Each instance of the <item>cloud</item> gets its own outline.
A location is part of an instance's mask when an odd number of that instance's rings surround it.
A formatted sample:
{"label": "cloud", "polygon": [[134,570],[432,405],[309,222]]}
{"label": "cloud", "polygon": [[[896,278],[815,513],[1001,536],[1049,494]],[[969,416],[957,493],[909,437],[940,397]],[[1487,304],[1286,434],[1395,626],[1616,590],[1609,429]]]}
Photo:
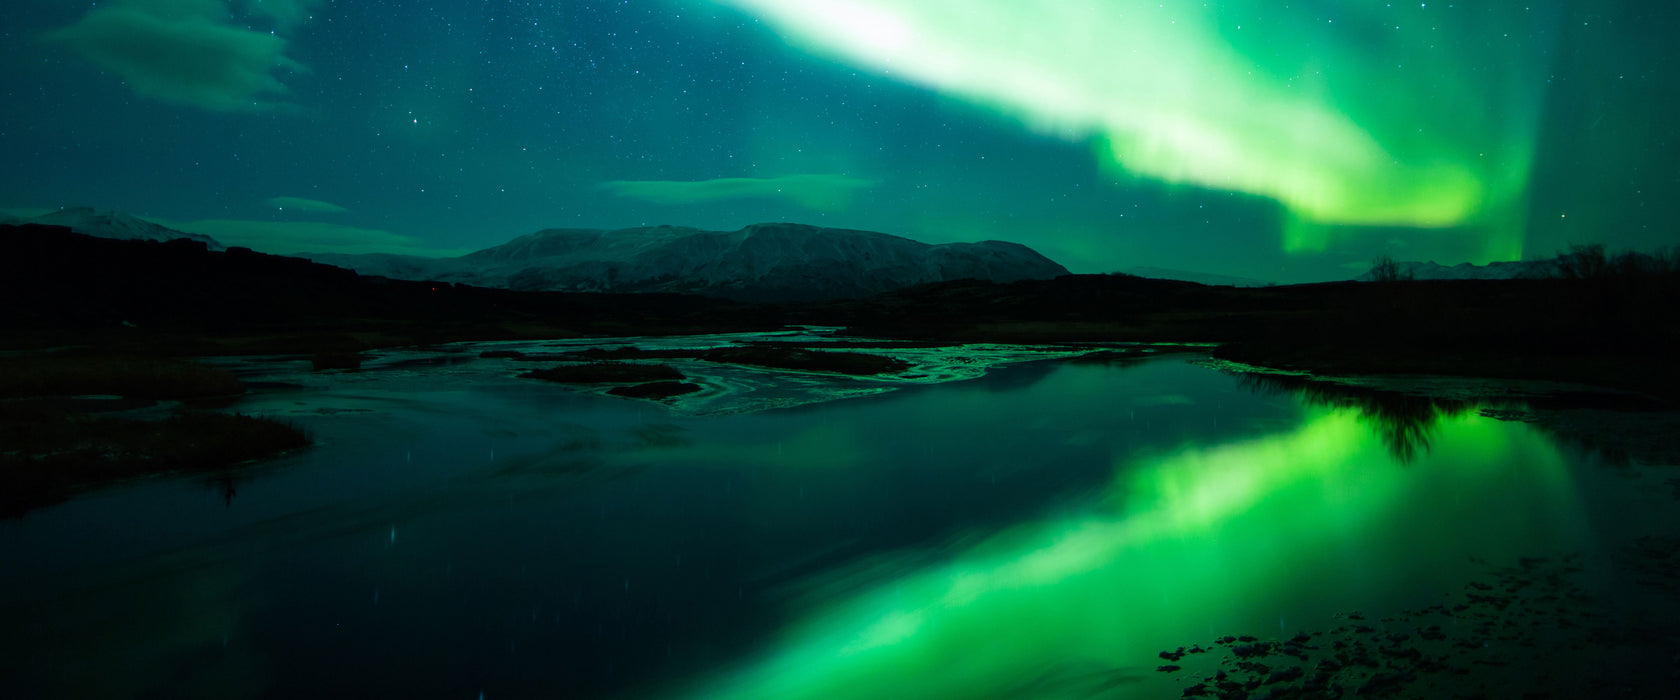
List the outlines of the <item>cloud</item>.
{"label": "cloud", "polygon": [[873,187],[874,181],[834,174],[806,174],[769,178],[725,178],[696,181],[611,181],[602,183],[602,189],[619,196],[664,205],[680,205],[738,199],[785,199],[808,208],[820,210],[836,210],[846,208],[857,190]]}
{"label": "cloud", "polygon": [[290,209],[308,212],[337,213],[348,211],[343,207],[329,202],[304,198],[283,196],[266,199],[267,204],[278,209]]}
{"label": "cloud", "polygon": [[186,232],[208,235],[229,246],[241,246],[268,253],[287,255],[307,252],[320,253],[384,253],[438,257],[461,255],[472,251],[463,249],[440,249],[427,246],[412,237],[375,229],[367,229],[326,222],[307,222],[228,220],[173,221],[154,220],[160,224]]}
{"label": "cloud", "polygon": [[[278,34],[233,24],[226,3],[202,0],[133,0],[90,10],[77,23],[45,34],[48,41],[64,44],[98,66],[122,78],[129,88],[146,97],[218,111],[266,110],[286,106],[289,89],[280,79],[280,72],[305,73],[308,69],[285,54],[287,40]],[[284,19],[273,17],[277,29],[290,27]],[[300,6],[306,3],[295,1],[281,4]]]}

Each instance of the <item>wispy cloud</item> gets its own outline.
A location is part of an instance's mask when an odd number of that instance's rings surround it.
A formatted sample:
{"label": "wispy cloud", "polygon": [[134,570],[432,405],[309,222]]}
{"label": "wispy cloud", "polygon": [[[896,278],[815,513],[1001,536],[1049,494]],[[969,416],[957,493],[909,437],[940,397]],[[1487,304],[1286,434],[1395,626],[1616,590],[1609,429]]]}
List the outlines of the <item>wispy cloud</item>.
{"label": "wispy cloud", "polygon": [[325,201],[296,197],[280,196],[265,200],[268,205],[283,210],[287,209],[307,212],[328,213],[338,213],[347,211],[344,207]]}
{"label": "wispy cloud", "polygon": [[874,186],[874,181],[836,174],[802,174],[771,178],[725,178],[695,181],[609,181],[601,184],[602,189],[618,196],[664,205],[680,205],[738,199],[785,199],[801,206],[819,210],[838,210],[849,206],[856,192]]}
{"label": "wispy cloud", "polygon": [[101,68],[118,76],[135,92],[148,97],[218,111],[268,110],[288,106],[289,89],[280,77],[287,73],[305,73],[308,69],[285,54],[287,41],[281,33],[306,17],[311,0],[286,0],[270,8],[269,3],[243,3],[251,14],[265,17],[276,31],[263,31],[231,20],[229,4],[215,0],[125,0],[89,10],[77,23],[46,33],[46,40],[65,45]]}
{"label": "wispy cloud", "polygon": [[285,255],[309,252],[318,253],[386,253],[435,257],[456,256],[472,251],[464,249],[443,249],[427,246],[415,238],[377,229],[368,229],[326,222],[311,222],[224,220],[173,221],[153,219],[158,223],[178,230],[210,236],[229,246],[241,246],[268,253]]}

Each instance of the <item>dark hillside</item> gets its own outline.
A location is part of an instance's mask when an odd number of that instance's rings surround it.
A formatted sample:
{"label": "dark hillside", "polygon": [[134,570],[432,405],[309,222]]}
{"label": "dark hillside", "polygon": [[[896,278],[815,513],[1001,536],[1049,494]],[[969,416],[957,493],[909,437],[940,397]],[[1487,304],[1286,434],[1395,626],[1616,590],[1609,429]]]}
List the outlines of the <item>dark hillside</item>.
{"label": "dark hillside", "polygon": [[0,260],[0,323],[19,343],[103,339],[184,341],[190,337],[274,333],[297,337],[309,334],[378,334],[368,342],[390,344],[536,336],[673,333],[762,327],[768,321],[750,306],[705,298],[665,294],[625,295],[512,292],[441,283],[400,281],[360,276],[351,271],[296,258],[268,255],[237,247],[220,253],[192,241],[151,242],[91,238],[52,225],[0,226],[0,242],[8,251]]}
{"label": "dark hillside", "polygon": [[1001,284],[969,281],[922,286],[813,311],[813,318],[841,319],[859,335],[910,339],[1012,342],[1089,341],[1218,342],[1223,357],[1269,366],[1347,373],[1432,373],[1580,381],[1672,396],[1680,394],[1680,378],[1669,359],[1680,340],[1680,278],[1673,275],[1626,275],[1581,279],[1447,280],[1374,283],[1346,282],[1254,288],[1216,287],[1119,275],[1083,275]]}
{"label": "dark hillside", "polygon": [[1121,275],[1076,275],[1003,283],[963,280],[922,285],[850,302],[755,305],[685,295],[522,292],[436,282],[394,281],[298,259],[234,249],[215,253],[192,241],[153,242],[94,239],[53,226],[0,227],[10,253],[0,263],[0,320],[10,348],[67,344],[138,347],[179,354],[342,350],[457,340],[697,333],[771,329],[790,323],[843,326],[858,336],[942,341],[1039,343],[1121,341],[1222,343],[1222,357],[1261,365],[1341,373],[1429,373],[1580,381],[1668,396],[1680,395],[1680,379],[1668,358],[1680,340],[1680,275],[1636,272],[1569,279],[1455,280],[1332,283],[1254,288],[1225,287]]}

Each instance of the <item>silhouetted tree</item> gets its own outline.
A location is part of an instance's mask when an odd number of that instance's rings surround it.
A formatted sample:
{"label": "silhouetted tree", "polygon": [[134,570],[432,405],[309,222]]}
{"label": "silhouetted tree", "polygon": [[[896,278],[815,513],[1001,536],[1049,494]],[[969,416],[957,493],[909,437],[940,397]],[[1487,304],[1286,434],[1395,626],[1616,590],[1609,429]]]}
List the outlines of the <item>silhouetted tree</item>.
{"label": "silhouetted tree", "polygon": [[1616,256],[1608,263],[1609,274],[1624,278],[1653,278],[1673,275],[1680,271],[1680,259],[1675,248],[1659,248],[1650,253],[1626,252]]}
{"label": "silhouetted tree", "polygon": [[1605,277],[1610,273],[1611,267],[1603,244],[1590,244],[1588,245],[1571,245],[1569,252],[1560,254],[1557,259],[1558,274],[1567,279],[1593,279]]}
{"label": "silhouetted tree", "polygon": [[1383,282],[1410,281],[1413,277],[1411,272],[1402,268],[1391,256],[1384,254],[1373,261],[1373,266],[1370,272],[1373,281]]}

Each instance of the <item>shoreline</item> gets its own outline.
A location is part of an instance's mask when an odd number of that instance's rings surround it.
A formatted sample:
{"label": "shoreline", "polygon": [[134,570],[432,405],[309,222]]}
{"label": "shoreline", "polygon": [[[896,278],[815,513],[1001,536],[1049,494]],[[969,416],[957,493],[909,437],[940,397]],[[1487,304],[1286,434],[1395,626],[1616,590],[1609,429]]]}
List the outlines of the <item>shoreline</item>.
{"label": "shoreline", "polygon": [[[1323,366],[1304,363],[1269,366],[1230,359],[1227,345],[1099,343],[1034,344],[1022,347],[1086,352],[1059,357],[1062,362],[1129,363],[1172,354],[1197,353],[1211,369],[1251,377],[1256,381],[1310,387],[1365,406],[1396,401],[1444,402],[1476,407],[1489,417],[1532,424],[1559,439],[1623,463],[1680,464],[1680,411],[1672,404],[1645,394],[1597,385],[1554,380],[1424,373],[1329,373]],[[226,458],[192,457],[188,468],[155,469],[157,455],[172,454],[158,443],[191,438],[194,430],[161,432],[167,438],[128,439],[137,446],[108,449],[78,460],[64,449],[44,445],[9,447],[7,461],[18,465],[88,463],[36,484],[42,488],[20,488],[41,479],[18,473],[16,493],[17,513],[117,481],[170,473],[210,473],[256,462],[297,449],[304,443],[268,435],[266,442],[285,445],[283,449],[209,449]],[[64,444],[97,440],[97,435],[134,433],[141,424],[117,411],[105,416],[96,403],[68,398],[93,394],[123,397],[113,404],[172,396],[168,387],[152,386],[141,391],[95,382],[76,385],[75,391],[9,393],[4,423],[16,444],[48,423],[83,427],[54,431]],[[890,356],[894,349],[937,353],[942,349],[969,344],[958,341],[899,341],[858,336],[836,329],[821,342],[774,340],[778,335],[746,332],[733,342],[743,349],[783,354],[844,347],[847,357],[872,363],[871,370],[890,370],[916,378],[909,364]],[[603,351],[597,347],[529,357],[534,360],[626,358],[710,360],[728,365],[733,356],[713,350]],[[119,358],[65,351],[9,356],[5,362],[22,367],[33,360],[62,367],[84,362],[141,367],[164,364],[179,375],[184,364],[178,359]],[[661,392],[642,389],[643,378],[630,387],[600,386],[600,392],[663,403],[687,395],[708,400],[699,384]],[[223,394],[229,378],[182,375],[181,381],[209,381]],[[736,368],[759,372],[796,371],[747,363]],[[147,425],[158,426],[192,423],[172,416]],[[431,344],[384,349],[424,352]],[[692,337],[688,335],[643,336],[664,341]],[[592,343],[598,339],[567,338],[568,343]],[[520,353],[491,350],[490,358]],[[599,340],[629,341],[624,335]],[[213,411],[228,420],[244,418]],[[458,341],[473,344],[497,341]]]}

